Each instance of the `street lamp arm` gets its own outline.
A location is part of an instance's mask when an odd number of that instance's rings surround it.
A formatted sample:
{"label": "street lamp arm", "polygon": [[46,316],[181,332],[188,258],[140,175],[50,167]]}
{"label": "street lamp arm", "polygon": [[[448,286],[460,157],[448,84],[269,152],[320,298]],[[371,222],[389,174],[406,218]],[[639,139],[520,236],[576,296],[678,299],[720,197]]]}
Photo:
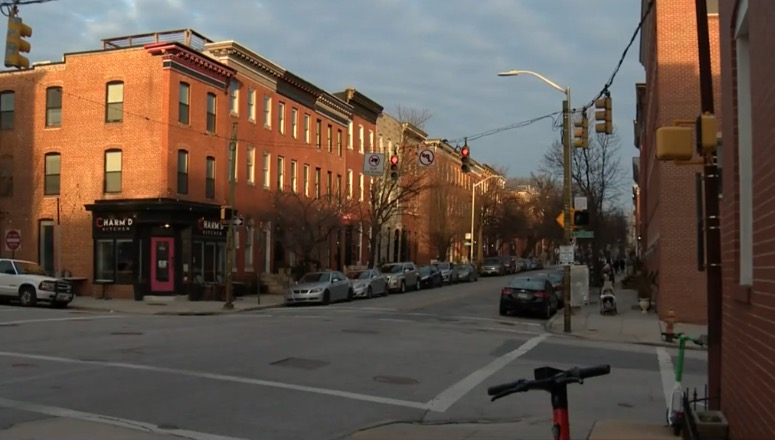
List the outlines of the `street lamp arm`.
{"label": "street lamp arm", "polygon": [[498,178],[505,181],[506,180],[503,176],[497,175],[492,175],[478,182],[474,183],[473,187],[475,188],[483,184],[489,180],[493,178]]}
{"label": "street lamp arm", "polygon": [[562,93],[566,93],[567,90],[556,83],[552,81],[546,77],[538,73],[533,71],[523,70],[512,70],[498,73],[499,76],[517,76],[521,74],[531,75],[541,80]]}

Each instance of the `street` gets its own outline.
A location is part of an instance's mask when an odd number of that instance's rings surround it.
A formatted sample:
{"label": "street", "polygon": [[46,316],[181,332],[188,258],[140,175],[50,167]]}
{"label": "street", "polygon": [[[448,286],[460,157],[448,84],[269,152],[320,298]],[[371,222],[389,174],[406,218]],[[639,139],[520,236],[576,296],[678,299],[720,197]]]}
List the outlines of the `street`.
{"label": "street", "polygon": [[[640,345],[594,342],[544,332],[544,320],[497,316],[497,298],[508,277],[497,277],[435,289],[324,307],[293,307],[217,316],[138,316],[13,307],[0,308],[1,373],[0,426],[0,439],[39,438],[66,440],[96,435],[100,438],[165,439],[177,438],[210,439],[332,440],[345,438],[362,428],[397,420],[432,423],[520,421],[515,438],[549,438],[551,411],[548,394],[515,395],[492,403],[486,394],[487,386],[531,376],[533,368],[549,365],[559,368],[611,363],[612,374],[570,386],[570,409],[574,435],[583,438],[595,420],[606,418],[664,421],[666,393],[674,386],[665,353],[675,356],[675,349]],[[691,351],[687,355],[684,385],[692,386],[705,384],[705,352]]]}

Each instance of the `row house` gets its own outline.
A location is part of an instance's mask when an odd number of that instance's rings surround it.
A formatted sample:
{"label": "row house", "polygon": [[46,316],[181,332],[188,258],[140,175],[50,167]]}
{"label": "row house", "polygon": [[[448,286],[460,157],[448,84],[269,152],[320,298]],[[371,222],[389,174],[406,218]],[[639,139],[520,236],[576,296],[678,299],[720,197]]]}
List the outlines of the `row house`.
{"label": "row house", "polygon": [[[673,309],[678,322],[701,323],[707,322],[706,275],[698,270],[697,193],[696,188],[697,174],[703,172],[700,165],[680,165],[658,162],[655,157],[655,134],[657,128],[672,125],[677,121],[695,120],[700,107],[697,44],[697,33],[695,19],[695,0],[642,0],[642,14],[651,2],[653,9],[644,23],[640,44],[640,61],[645,70],[645,83],[636,85],[638,118],[635,122],[637,147],[640,151],[639,179],[638,186],[641,193],[640,226],[642,257],[647,271],[657,274],[657,299],[658,311],[661,316]],[[720,95],[720,72],[718,34],[718,0],[708,0],[708,19],[711,36],[711,53],[715,95]],[[717,105],[717,115],[721,116]]]}
{"label": "row house", "polygon": [[[353,89],[332,95],[234,42],[214,42],[190,29],[103,40],[103,49],[65,54],[61,62],[38,63],[30,70],[0,72],[0,206],[4,230],[15,229],[22,233],[22,247],[6,255],[40,262],[45,269],[62,273],[82,282],[81,293],[90,293],[94,284],[109,284],[112,296],[181,292],[186,282],[219,282],[225,269],[226,231],[220,222],[221,208],[228,205],[231,157],[234,161],[235,206],[245,223],[237,229],[234,270],[238,279],[258,272],[274,272],[293,264],[293,254],[284,244],[282,227],[263,220],[275,194],[288,192],[306,198],[339,192],[362,200],[369,182],[361,176],[364,153],[372,146],[380,106]],[[349,252],[329,252],[328,267],[366,262],[365,233],[358,228],[339,234],[350,238]],[[338,240],[333,240],[337,250],[344,248]]]}

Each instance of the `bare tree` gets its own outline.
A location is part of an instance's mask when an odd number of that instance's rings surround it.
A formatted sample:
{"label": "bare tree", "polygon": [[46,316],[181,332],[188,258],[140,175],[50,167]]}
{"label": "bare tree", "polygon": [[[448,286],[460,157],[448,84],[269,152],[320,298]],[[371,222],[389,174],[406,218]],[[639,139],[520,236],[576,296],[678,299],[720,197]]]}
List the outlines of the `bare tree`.
{"label": "bare tree", "polygon": [[438,258],[446,261],[454,241],[464,235],[469,225],[465,216],[457,215],[455,200],[450,190],[438,173],[433,181],[429,182],[428,189],[429,198],[421,209],[427,214],[427,221],[431,226],[427,237],[428,243],[436,253]]}
{"label": "bare tree", "polygon": [[525,209],[528,211],[529,223],[528,231],[526,235],[527,245],[522,256],[526,257],[538,241],[545,239],[552,241],[560,240],[562,236],[562,230],[556,220],[557,216],[563,210],[562,189],[558,181],[548,174],[532,174],[530,178],[525,180],[523,184],[524,188]]}
{"label": "bare tree", "polygon": [[424,130],[427,121],[432,117],[432,113],[427,109],[417,109],[398,105],[396,111],[397,119],[401,122],[409,123],[422,130]]}

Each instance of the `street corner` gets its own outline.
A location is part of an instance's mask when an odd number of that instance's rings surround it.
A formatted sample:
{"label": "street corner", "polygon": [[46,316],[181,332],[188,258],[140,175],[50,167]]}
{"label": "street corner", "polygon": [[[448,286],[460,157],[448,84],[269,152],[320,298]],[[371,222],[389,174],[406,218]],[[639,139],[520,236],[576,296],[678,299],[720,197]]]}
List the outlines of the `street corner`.
{"label": "street corner", "polygon": [[343,440],[393,440],[397,439],[408,440],[422,440],[435,439],[456,440],[480,440],[502,438],[511,438],[515,432],[519,432],[523,429],[518,423],[510,422],[468,421],[470,422],[450,422],[434,423],[412,422],[389,422],[362,429],[342,439]]}

